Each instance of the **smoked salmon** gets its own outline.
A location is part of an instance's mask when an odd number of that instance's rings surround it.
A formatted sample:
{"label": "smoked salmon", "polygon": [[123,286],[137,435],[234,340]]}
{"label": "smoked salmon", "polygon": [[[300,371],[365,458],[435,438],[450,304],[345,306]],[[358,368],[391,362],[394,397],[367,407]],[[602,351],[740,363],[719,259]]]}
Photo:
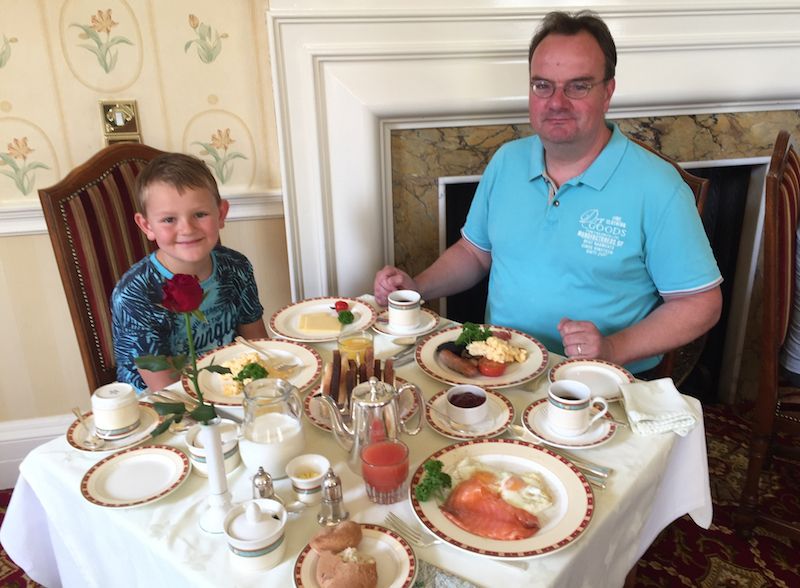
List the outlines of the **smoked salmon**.
{"label": "smoked salmon", "polygon": [[503,500],[498,489],[498,478],[493,472],[478,470],[454,488],[441,508],[442,513],[453,523],[469,533],[495,540],[517,540],[529,538],[539,530],[540,524],[536,516]]}

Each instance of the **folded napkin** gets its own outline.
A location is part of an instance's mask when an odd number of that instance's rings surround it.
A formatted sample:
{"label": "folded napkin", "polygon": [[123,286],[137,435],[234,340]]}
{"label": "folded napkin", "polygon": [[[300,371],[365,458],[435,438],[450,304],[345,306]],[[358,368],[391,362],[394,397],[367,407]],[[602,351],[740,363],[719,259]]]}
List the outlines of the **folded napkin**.
{"label": "folded napkin", "polygon": [[633,431],[640,435],[650,435],[668,432],[674,432],[681,436],[686,436],[695,425],[698,417],[676,388],[671,377],[654,380],[620,385],[624,399],[625,409]]}

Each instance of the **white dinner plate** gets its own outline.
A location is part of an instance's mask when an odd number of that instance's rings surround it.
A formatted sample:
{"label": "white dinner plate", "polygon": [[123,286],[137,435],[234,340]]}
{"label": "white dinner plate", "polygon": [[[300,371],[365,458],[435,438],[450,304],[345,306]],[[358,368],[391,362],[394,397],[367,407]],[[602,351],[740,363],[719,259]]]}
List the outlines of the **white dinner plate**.
{"label": "white dinner plate", "polygon": [[[303,404],[304,413],[312,424],[325,431],[332,431],[330,418],[326,412],[324,412],[322,403],[314,392],[310,392],[305,398]],[[401,418],[405,420],[414,414],[418,408],[416,396],[411,388],[403,391],[398,400]],[[396,376],[395,381],[398,388],[408,382]]]}
{"label": "white dinner plate", "polygon": [[[422,461],[412,478],[409,491],[414,512],[423,525],[442,540],[459,549],[479,555],[504,559],[530,558],[555,552],[571,544],[583,535],[592,518],[594,509],[594,496],[587,480],[574,465],[544,447],[513,439],[464,441],[444,448]],[[490,539],[467,532],[446,518],[435,499],[420,504],[413,490],[424,474],[424,463],[429,460],[440,460],[446,473],[451,473],[457,463],[468,457],[498,469],[518,473],[536,472],[541,476],[553,499],[553,505],[537,515],[541,526],[538,532],[527,539],[508,541]]]}
{"label": "white dinner plate", "polygon": [[[373,557],[376,561],[378,579],[377,588],[410,588],[414,583],[418,569],[415,553],[406,540],[392,530],[373,524],[361,523],[363,537],[357,548],[359,552]],[[319,555],[307,544],[297,557],[294,568],[294,585],[298,588],[319,588],[316,578],[316,568]]]}
{"label": "white dinner plate", "polygon": [[181,450],[165,445],[153,445],[123,450],[103,459],[89,469],[82,479],[80,487],[83,498],[96,505],[109,508],[127,508],[147,504],[160,499],[177,489],[188,477],[191,467],[188,457]]}
{"label": "white dinner plate", "polygon": [[434,312],[428,309],[422,308],[420,316],[420,321],[415,328],[407,330],[396,330],[391,327],[388,322],[388,309],[383,311],[378,315],[373,327],[374,330],[382,334],[394,337],[418,337],[426,334],[435,329],[439,321],[439,316]]}
{"label": "white dinner plate", "polygon": [[[296,342],[271,339],[255,339],[251,341],[269,354],[283,359],[287,362],[298,361],[303,365],[296,369],[287,380],[301,391],[307,389],[320,375],[322,368],[322,359],[318,352],[309,346]],[[204,369],[197,378],[205,400],[221,406],[242,406],[243,394],[229,396],[224,394],[224,382],[221,375]],[[211,351],[198,358],[198,369],[207,366],[213,360],[215,365],[220,365],[241,355],[257,353],[248,347],[239,343],[232,343],[226,346]],[[185,391],[196,398],[196,393],[190,379],[185,374],[182,378],[182,384]]]}
{"label": "white dinner plate", "polygon": [[[487,389],[488,414],[483,423],[470,426],[468,431],[454,429],[448,420],[442,416],[447,414],[447,396],[448,388],[439,392],[430,399],[426,405],[426,415],[429,425],[440,434],[451,439],[462,440],[495,437],[503,433],[514,420],[514,408],[510,401],[502,395]],[[432,406],[438,413],[431,409]]]}
{"label": "white dinner plate", "polygon": [[626,383],[634,383],[636,378],[626,369],[613,363],[602,360],[567,359],[554,366],[549,373],[550,382],[566,379],[580,381],[589,387],[593,396],[600,396],[609,401],[616,401],[622,398],[619,385]]}
{"label": "white dinner plate", "polygon": [[301,342],[318,342],[335,341],[340,333],[333,334],[322,332],[301,331],[299,327],[301,317],[305,314],[321,312],[327,312],[334,316],[338,315],[333,308],[336,302],[342,300],[347,302],[354,317],[354,322],[341,327],[352,331],[369,329],[374,323],[376,319],[376,313],[372,306],[360,300],[344,297],[318,297],[304,300],[287,306],[275,312],[272,316],[269,323],[270,329],[277,335],[289,340]]}
{"label": "white dinner plate", "polygon": [[[139,402],[140,419],[139,426],[126,436],[112,440],[105,440],[102,446],[98,448],[90,448],[84,444],[87,437],[87,432],[77,419],[71,424],[66,433],[67,442],[73,447],[82,451],[98,453],[114,452],[135,446],[145,441],[162,420],[157,413],[148,403]],[[94,417],[92,411],[83,414],[83,418],[90,429],[94,427]]]}
{"label": "white dinner plate", "polygon": [[504,388],[516,386],[534,379],[544,371],[547,365],[549,355],[544,345],[532,337],[520,331],[505,327],[486,326],[495,331],[505,331],[511,334],[510,344],[524,348],[528,351],[528,357],[524,363],[513,363],[508,366],[504,374],[498,377],[489,377],[481,375],[471,378],[463,375],[441,364],[437,358],[437,347],[443,343],[456,340],[462,331],[462,326],[457,326],[441,330],[427,336],[416,348],[416,360],[421,369],[434,379],[451,384],[472,384],[485,388]]}
{"label": "white dinner plate", "polygon": [[547,413],[549,406],[547,398],[536,401],[529,405],[523,413],[522,421],[526,429],[543,442],[554,447],[569,449],[585,449],[599,446],[609,441],[616,434],[617,426],[608,414],[594,422],[587,431],[580,435],[570,437],[562,434],[549,425],[547,418]]}

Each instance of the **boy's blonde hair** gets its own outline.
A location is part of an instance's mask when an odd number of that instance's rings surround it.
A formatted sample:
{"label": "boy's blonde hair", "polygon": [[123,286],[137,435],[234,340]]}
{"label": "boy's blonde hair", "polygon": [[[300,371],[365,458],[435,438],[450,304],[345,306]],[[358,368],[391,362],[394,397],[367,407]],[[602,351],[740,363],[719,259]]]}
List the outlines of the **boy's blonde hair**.
{"label": "boy's blonde hair", "polygon": [[148,187],[158,181],[169,185],[181,192],[190,188],[205,188],[211,193],[218,206],[221,199],[215,178],[205,163],[197,157],[181,153],[165,153],[153,159],[136,178],[135,190],[141,211],[146,213],[147,191]]}

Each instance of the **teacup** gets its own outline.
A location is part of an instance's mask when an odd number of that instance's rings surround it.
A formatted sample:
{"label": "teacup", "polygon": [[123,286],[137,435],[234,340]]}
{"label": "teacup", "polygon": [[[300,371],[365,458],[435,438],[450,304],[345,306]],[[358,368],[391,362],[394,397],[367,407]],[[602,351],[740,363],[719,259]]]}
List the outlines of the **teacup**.
{"label": "teacup", "polygon": [[486,419],[488,412],[488,405],[487,396],[485,390],[478,386],[466,384],[451,386],[446,395],[446,400],[445,407],[447,415],[453,422],[466,425],[474,425],[482,423]]}
{"label": "teacup", "polygon": [[419,326],[421,315],[421,297],[418,292],[411,290],[398,290],[388,294],[388,326],[393,330],[399,332],[407,332],[412,331]]}
{"label": "teacup", "polygon": [[136,430],[140,423],[140,410],[138,400],[134,388],[128,383],[114,382],[100,387],[93,394],[91,400],[92,410],[96,432],[99,437],[109,440],[122,438]]}
{"label": "teacup", "polygon": [[[234,421],[222,419],[220,423],[220,432],[224,462],[225,473],[228,474],[237,468],[241,463],[241,458],[238,446],[238,427]],[[206,450],[198,438],[201,428],[201,424],[196,424],[187,431],[185,439],[193,472],[202,477],[208,477],[208,465],[206,459]]]}
{"label": "teacup", "polygon": [[286,548],[285,527],[288,513],[280,502],[270,499],[256,499],[234,506],[225,516],[223,527],[229,546],[231,559],[234,566],[246,571],[263,570],[275,567],[282,559]]}
{"label": "teacup", "polygon": [[[586,432],[594,422],[603,417],[608,411],[607,401],[601,397],[592,397],[590,388],[582,382],[571,380],[560,380],[550,384],[548,391],[547,421],[556,432],[567,437],[572,437],[580,435]],[[591,415],[591,409],[596,406],[601,408],[596,414]]]}
{"label": "teacup", "polygon": [[303,454],[291,460],[286,467],[286,474],[290,478],[293,489],[299,501],[305,504],[312,505],[320,503],[322,496],[322,482],[330,466],[329,462],[324,456],[316,454]]}

